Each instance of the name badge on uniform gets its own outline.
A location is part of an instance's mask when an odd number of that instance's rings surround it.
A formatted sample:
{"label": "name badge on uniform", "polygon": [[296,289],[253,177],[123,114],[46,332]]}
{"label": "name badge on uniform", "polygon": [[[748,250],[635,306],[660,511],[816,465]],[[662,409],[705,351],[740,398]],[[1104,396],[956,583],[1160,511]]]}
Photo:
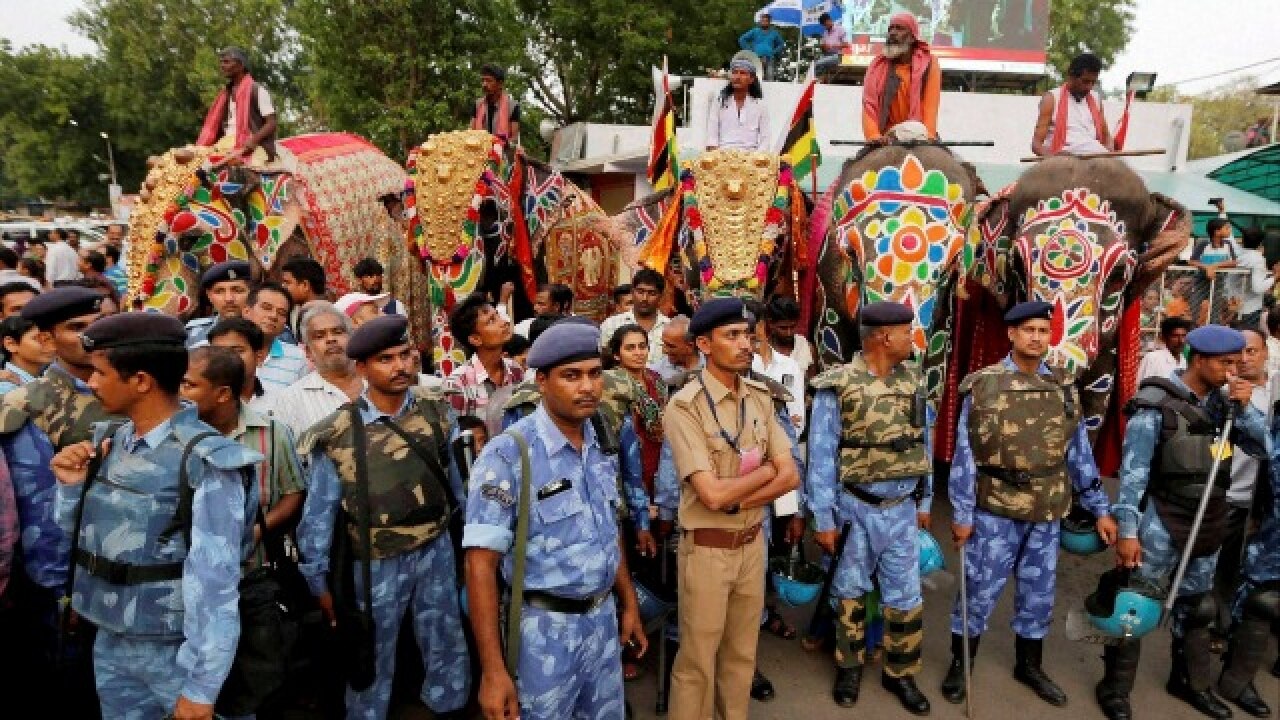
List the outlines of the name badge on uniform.
{"label": "name badge on uniform", "polygon": [[571,481],[563,478],[554,481],[542,487],[537,493],[537,499],[541,501],[565,491],[571,488]]}

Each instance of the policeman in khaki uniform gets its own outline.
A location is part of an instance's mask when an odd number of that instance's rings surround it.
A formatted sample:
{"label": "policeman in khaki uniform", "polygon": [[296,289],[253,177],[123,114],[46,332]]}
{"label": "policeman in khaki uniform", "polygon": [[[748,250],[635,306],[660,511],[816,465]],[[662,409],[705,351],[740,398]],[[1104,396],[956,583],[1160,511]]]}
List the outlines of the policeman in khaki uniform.
{"label": "policeman in khaki uniform", "polygon": [[[405,316],[391,315],[368,321],[353,333],[346,350],[368,385],[361,399],[348,403],[309,429],[299,443],[299,453],[310,456],[310,482],[297,534],[303,561],[299,567],[325,614],[334,622],[333,598],[325,574],[346,572],[346,568],[330,568],[334,528],[341,506],[356,558],[369,557],[377,674],[370,687],[358,692],[348,688],[346,696],[347,718],[384,718],[390,701],[400,623],[408,610],[426,671],[420,699],[440,718],[461,710],[468,697],[470,678],[468,654],[459,610],[453,547],[448,534],[449,497],[460,498],[461,487],[452,483],[448,445],[449,409],[441,395],[414,388],[416,359]],[[356,602],[365,605],[363,560],[353,562]],[[356,461],[359,454],[365,455],[368,508],[363,505]],[[371,547],[366,548],[358,528],[364,513],[368,515]],[[354,420],[358,413],[364,444],[359,446]]]}
{"label": "policeman in khaki uniform", "polygon": [[[1005,314],[1012,351],[1004,360],[967,376],[958,387],[963,398],[948,489],[954,511],[952,530],[957,547],[963,546],[967,571],[969,647],[972,656],[1011,571],[1017,579],[1013,625],[1016,636],[1014,677],[1051,705],[1065,705],[1066,695],[1041,669],[1043,641],[1048,632],[1053,608],[1060,519],[1071,507],[1073,491],[1080,494],[1082,505],[1097,517],[1097,532],[1107,544],[1114,542],[1116,529],[1090,448],[1077,390],[1063,373],[1042,362],[1049,349],[1052,306],[1040,301],[1019,303]],[[965,693],[962,659],[962,612],[958,596],[951,620],[953,659],[941,689],[946,700],[962,703]]]}
{"label": "policeman in khaki uniform", "polygon": [[672,720],[702,720],[707,717],[746,718],[765,591],[766,549],[761,530],[765,505],[799,485],[791,443],[775,415],[771,396],[763,384],[742,377],[753,361],[751,318],[740,298],[718,298],[703,303],[691,320],[690,331],[708,364],[671,398],[664,414],[664,426],[680,484],[679,605],[680,646],[672,673]]}
{"label": "policeman in khaki uniform", "polygon": [[[1253,385],[1235,374],[1239,355],[1246,345],[1242,333],[1222,326],[1208,325],[1192,331],[1186,339],[1191,350],[1188,369],[1172,376],[1145,380],[1127,409],[1133,412],[1125,431],[1118,498],[1112,509],[1119,522],[1118,562],[1146,585],[1168,587],[1180,561],[1231,403],[1235,408],[1234,428],[1212,488],[1205,518],[1192,549],[1192,558],[1179,588],[1172,616],[1173,659],[1166,689],[1208,717],[1226,719],[1233,713],[1211,691],[1210,625],[1217,615],[1212,586],[1218,551],[1226,531],[1226,489],[1230,486],[1231,453],[1241,450],[1257,457],[1268,457],[1269,445],[1265,415],[1250,403]],[[1129,697],[1140,654],[1140,642],[1131,638],[1105,652],[1106,675],[1096,692],[1104,713],[1114,720],[1131,718]],[[1233,687],[1227,677],[1231,699],[1239,704],[1243,687]]]}
{"label": "policeman in khaki uniform", "polygon": [[[0,448],[9,465],[21,529],[21,572],[16,572],[10,596],[15,598],[23,629],[31,634],[14,639],[31,647],[28,678],[16,678],[17,685],[37,689],[49,684],[48,695],[65,714],[83,716],[96,709],[89,651],[92,628],[81,627],[82,643],[65,636],[59,641],[57,602],[66,595],[70,545],[68,536],[58,527],[53,509],[56,482],[49,461],[62,448],[91,438],[93,423],[110,418],[86,383],[94,371],[79,335],[100,317],[101,294],[88,288],[64,287],[40,294],[21,310],[22,317],[38,326],[40,341],[54,347],[56,358],[40,377],[5,394],[0,404]],[[52,690],[55,678],[62,686]]]}
{"label": "policeman in khaki uniform", "polygon": [[[542,333],[531,347],[527,365],[535,371],[541,398],[535,410],[487,443],[472,469],[463,544],[467,549],[467,573],[470,613],[482,669],[479,702],[486,720],[520,717],[529,720],[623,720],[625,713],[620,642],[637,648],[642,655],[647,645],[617,521],[621,504],[617,489],[618,457],[605,453],[591,417],[597,413],[603,388],[598,328],[562,321]],[[523,542],[526,550],[515,679],[508,673],[500,640],[498,574],[508,583],[514,583],[515,549]],[[526,536],[518,539],[521,498],[528,503]],[[528,449],[529,477],[523,477],[521,441]]]}
{"label": "policeman in khaki uniform", "polygon": [[[255,466],[263,457],[224,437],[198,419],[196,408],[183,405],[178,391],[186,369],[185,332],[177,318],[153,313],[125,313],[98,320],[83,333],[94,371],[89,383],[105,410],[128,417],[122,426],[96,424],[93,439],[66,446],[51,462],[59,483],[56,496],[58,522],[76,541],[72,610],[99,628],[94,647],[94,669],[104,719],[147,720],[163,717],[213,719],[214,703],[230,669],[240,632],[239,591],[241,563],[253,547],[252,525],[246,521],[257,504]],[[87,477],[95,456],[102,461],[94,477]]]}
{"label": "policeman in khaki uniform", "polygon": [[917,366],[908,362],[912,352],[912,310],[895,302],[868,304],[860,315],[863,350],[847,364],[819,375],[810,383],[816,391],[811,419],[807,497],[816,522],[816,542],[833,555],[842,524],[852,524],[833,586],[833,596],[839,600],[836,653],[837,674],[832,696],[839,705],[850,707],[857,701],[865,652],[866,595],[873,590],[873,574],[879,582],[886,630],[886,660],[881,683],[911,712],[922,716],[930,711],[929,702],[913,682],[920,669],[923,628],[917,525],[927,522],[929,508],[925,500],[917,509],[916,494],[926,492],[931,482],[932,464],[922,376]]}

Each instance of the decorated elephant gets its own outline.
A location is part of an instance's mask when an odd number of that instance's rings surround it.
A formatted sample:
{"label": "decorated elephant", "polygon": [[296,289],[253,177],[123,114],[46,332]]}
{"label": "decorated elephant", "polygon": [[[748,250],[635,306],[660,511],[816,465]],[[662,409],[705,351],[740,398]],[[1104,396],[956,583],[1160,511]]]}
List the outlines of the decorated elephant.
{"label": "decorated elephant", "polygon": [[937,322],[952,302],[957,278],[962,276],[971,256],[966,250],[966,235],[979,182],[971,167],[961,163],[949,150],[935,145],[886,145],[847,161],[838,179],[819,200],[811,218],[810,253],[816,270],[802,286],[802,324],[811,328],[819,364],[830,365],[847,361],[858,345],[858,313],[863,304],[892,300],[909,306],[915,314],[913,341],[917,354],[923,358],[928,393],[935,399],[941,394],[946,348],[951,339],[946,327]]}
{"label": "decorated elephant", "polygon": [[[143,308],[188,317],[198,310],[200,273],[210,265],[233,258],[249,261],[257,278],[276,278],[285,260],[296,255],[309,255],[325,267],[328,289],[338,296],[357,286],[351,270],[362,257],[375,256],[386,269],[387,289],[410,308],[410,317],[425,317],[425,294],[412,283],[417,270],[380,198],[397,193],[405,184],[405,172],[369,142],[348,133],[327,133],[292,137],[280,141],[288,172],[265,172],[248,167],[224,165],[215,148],[195,146],[174,149],[148,161],[149,171],[130,220],[128,257],[129,297]],[[426,335],[425,324],[415,323],[415,336],[420,342]]]}
{"label": "decorated elephant", "polygon": [[575,290],[574,312],[601,320],[616,279],[617,238],[611,221],[590,196],[550,167],[531,159],[501,139],[479,129],[436,134],[412,151],[408,162],[409,180],[403,191],[403,211],[411,246],[422,261],[429,297],[433,357],[437,371],[448,376],[466,357],[448,329],[448,316],[457,302],[472,292],[484,292],[494,299],[501,298],[503,286],[510,283],[517,289],[512,296],[515,315],[528,316],[538,282],[562,283]]}
{"label": "decorated elephant", "polygon": [[[1046,361],[1073,374],[1080,389],[1084,420],[1093,440],[1108,445],[1098,453],[1114,455],[1121,433],[1102,430],[1105,421],[1120,421],[1116,410],[1135,391],[1142,293],[1170,265],[1190,240],[1191,217],[1185,208],[1164,195],[1149,192],[1140,177],[1119,160],[1108,158],[1087,159],[1063,156],[1042,161],[978,209],[969,232],[975,258],[967,280],[968,296],[947,320],[953,334],[973,341],[954,344],[947,385],[950,389],[965,373],[1000,360],[1010,348],[999,314],[1013,303],[1033,298],[1053,304],[1051,347]],[[942,422],[953,416],[957,403],[951,398]],[[949,438],[940,449],[950,451]],[[1110,402],[1117,393],[1121,402]]]}
{"label": "decorated elephant", "polygon": [[665,273],[676,296],[672,303],[696,307],[704,298],[729,295],[758,297],[794,293],[794,271],[805,265],[807,212],[802,193],[794,180],[790,167],[773,154],[719,149],[701,154],[682,170],[680,184],[674,192],[656,195],[632,206],[612,220],[626,238],[622,247],[635,247],[634,263]]}

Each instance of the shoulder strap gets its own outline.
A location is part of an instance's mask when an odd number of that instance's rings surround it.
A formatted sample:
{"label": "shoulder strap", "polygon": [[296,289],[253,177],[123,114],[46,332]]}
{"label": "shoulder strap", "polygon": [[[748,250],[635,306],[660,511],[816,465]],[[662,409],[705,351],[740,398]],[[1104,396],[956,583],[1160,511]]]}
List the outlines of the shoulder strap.
{"label": "shoulder strap", "polygon": [[189,551],[191,539],[191,528],[193,509],[194,489],[190,487],[188,469],[188,464],[190,456],[196,446],[205,439],[220,436],[216,431],[207,431],[195,435],[185,446],[181,457],[179,469],[179,502],[171,523],[160,535],[162,539],[170,536],[175,532],[181,531],[185,536]]}
{"label": "shoulder strap", "polygon": [[520,453],[521,484],[513,551],[513,569],[510,587],[510,605],[508,609],[506,640],[506,663],[508,672],[514,681],[517,675],[521,639],[520,628],[524,593],[531,486],[531,466],[529,445],[523,434],[516,430],[507,431],[519,447]]}
{"label": "shoulder strap", "polygon": [[372,611],[372,582],[371,561],[372,555],[370,506],[366,432],[363,420],[358,404],[353,402],[348,405],[352,426],[352,432],[356,477],[356,489],[360,510],[356,518],[362,546],[361,561],[365,601],[364,615],[369,627],[375,627]]}
{"label": "shoulder strap", "polygon": [[[436,473],[449,505],[449,509],[447,514],[459,509],[459,504],[453,490],[446,471],[439,456],[431,454],[418,440],[408,433],[397,423],[388,416],[382,416],[379,421],[390,429],[405,442],[414,453]],[[434,430],[438,433],[442,430],[437,423],[431,422]]]}
{"label": "shoulder strap", "polygon": [[[80,501],[76,508],[73,530],[71,537],[68,574],[63,600],[65,604],[64,610],[69,610],[70,605],[69,601],[73,591],[78,552],[85,504],[89,490],[97,475],[105,459],[98,451],[102,445],[99,441],[95,446],[95,452],[89,464]],[[103,438],[113,438],[116,431],[122,425],[123,421],[107,422],[106,428],[102,435]]]}

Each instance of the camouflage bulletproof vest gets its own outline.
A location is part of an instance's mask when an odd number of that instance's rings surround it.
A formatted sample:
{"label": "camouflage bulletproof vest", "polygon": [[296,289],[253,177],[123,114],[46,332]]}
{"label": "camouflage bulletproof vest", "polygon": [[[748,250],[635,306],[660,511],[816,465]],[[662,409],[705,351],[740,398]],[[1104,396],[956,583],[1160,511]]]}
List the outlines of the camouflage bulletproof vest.
{"label": "camouflage bulletproof vest", "polygon": [[1032,522],[1047,522],[1061,518],[1070,507],[1072,494],[1065,463],[1067,448],[1080,423],[1080,404],[1076,389],[1056,369],[1051,376],[1029,375],[1000,363],[975,372],[962,381],[959,392],[972,398],[967,432],[977,470],[977,506],[997,515]]}
{"label": "camouflage bulletproof vest", "polygon": [[15,432],[29,420],[48,437],[57,450],[92,437],[92,424],[117,418],[106,413],[93,394],[78,392],[72,379],[64,370],[55,365],[50,367],[45,375],[4,395],[0,408],[0,435]]}
{"label": "camouflage bulletproof vest", "polygon": [[918,368],[905,364],[899,364],[888,378],[879,378],[868,370],[863,356],[859,353],[847,364],[819,375],[811,383],[815,389],[830,389],[837,394],[841,410],[840,477],[844,483],[864,483],[928,475],[933,468],[926,452],[923,401],[923,380]]}
{"label": "camouflage bulletproof vest", "polygon": [[[1150,493],[1158,498],[1181,505],[1196,506],[1203,491],[1205,479],[1212,468],[1214,448],[1220,427],[1206,408],[1195,402],[1195,397],[1163,378],[1145,380],[1128,407],[1129,411],[1151,407],[1162,411],[1162,429],[1151,465]],[[1231,464],[1229,457],[1224,459],[1214,480],[1213,496],[1222,498],[1230,484]]]}
{"label": "camouflage bulletproof vest", "polygon": [[[349,520],[348,527],[358,557],[366,556],[359,530],[359,518],[368,513],[372,548],[367,555],[372,559],[381,559],[409,552],[435,539],[447,530],[448,499],[443,483],[449,482],[444,470],[447,461],[446,408],[440,396],[432,396],[419,389],[414,389],[413,403],[407,412],[392,421],[427,454],[425,458],[389,426],[384,418],[364,426],[366,448],[355,448],[352,405],[345,405],[307,433],[298,447],[302,455],[318,448],[333,461],[342,484],[342,503]],[[369,508],[362,507],[358,489],[355,457],[358,451],[366,454]]]}

